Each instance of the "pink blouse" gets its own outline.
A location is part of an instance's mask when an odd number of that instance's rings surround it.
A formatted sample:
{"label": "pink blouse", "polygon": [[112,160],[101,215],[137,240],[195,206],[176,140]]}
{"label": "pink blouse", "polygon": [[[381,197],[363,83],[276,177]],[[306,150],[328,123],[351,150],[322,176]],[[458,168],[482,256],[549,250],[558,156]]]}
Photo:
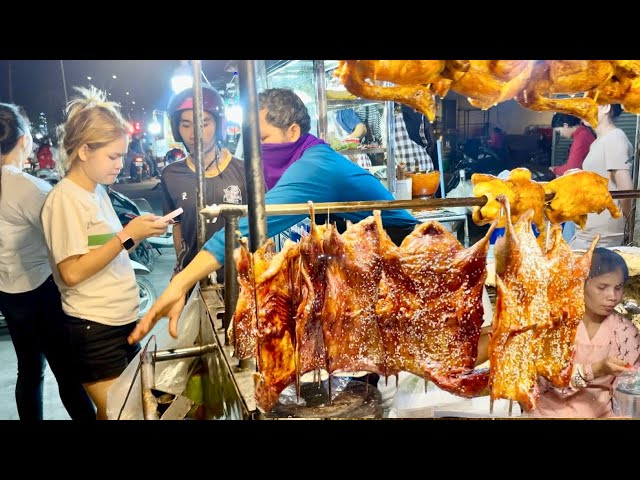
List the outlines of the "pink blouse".
{"label": "pink blouse", "polygon": [[[590,382],[587,387],[580,389],[569,387],[562,389],[555,388],[545,379],[539,377],[540,395],[536,409],[529,414],[533,416],[575,418],[600,418],[613,416],[612,407],[612,390],[615,386],[616,377],[612,375],[597,378]],[[576,348],[574,361],[581,364],[592,364],[609,357],[615,357],[640,367],[640,333],[632,322],[627,319],[616,314],[610,314],[602,323],[592,339],[589,338],[586,328],[581,321],[578,327],[575,342]]]}

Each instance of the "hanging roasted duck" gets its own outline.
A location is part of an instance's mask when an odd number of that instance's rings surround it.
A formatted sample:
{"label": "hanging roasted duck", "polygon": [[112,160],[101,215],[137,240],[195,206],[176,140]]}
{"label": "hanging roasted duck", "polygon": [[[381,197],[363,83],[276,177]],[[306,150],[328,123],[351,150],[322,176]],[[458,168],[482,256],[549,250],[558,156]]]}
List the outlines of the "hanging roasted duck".
{"label": "hanging roasted duck", "polygon": [[496,261],[496,283],[497,295],[492,330],[489,342],[490,373],[489,382],[491,399],[501,398],[515,400],[527,411],[535,408],[539,392],[537,381],[536,356],[533,341],[536,327],[540,328],[549,326],[551,322],[547,290],[550,278],[545,257],[538,244],[531,228],[532,210],[522,214],[515,227],[511,221],[509,203],[505,196],[501,195],[496,198],[504,207],[507,219],[505,235],[497,240],[494,249]]}
{"label": "hanging roasted duck", "polygon": [[550,276],[547,291],[549,305],[550,323],[547,327],[537,327],[533,340],[537,375],[546,378],[554,387],[563,388],[569,386],[575,348],[574,342],[577,330],[585,312],[584,285],[590,270],[592,254],[599,239],[597,235],[585,254],[579,257],[574,254],[562,236],[562,229],[559,224],[551,228],[549,243],[549,249],[545,256]]}
{"label": "hanging roasted duck", "polygon": [[407,371],[432,381],[441,388],[451,393],[465,397],[476,396],[487,390],[488,370],[473,370],[477,355],[477,349],[483,317],[482,291],[486,274],[486,258],[490,237],[495,225],[490,228],[485,237],[470,248],[465,249],[453,235],[438,222],[430,221],[421,224],[397,247],[386,234],[382,237],[381,252],[384,273],[380,285],[380,297],[376,309],[385,350],[385,375],[396,375],[401,371]]}

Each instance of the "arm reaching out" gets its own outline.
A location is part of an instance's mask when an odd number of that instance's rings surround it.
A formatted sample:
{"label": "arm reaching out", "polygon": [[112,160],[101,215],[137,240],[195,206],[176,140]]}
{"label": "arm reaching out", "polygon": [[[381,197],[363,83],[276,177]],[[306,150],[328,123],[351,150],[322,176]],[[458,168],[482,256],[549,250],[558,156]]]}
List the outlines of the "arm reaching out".
{"label": "arm reaching out", "polygon": [[206,277],[210,273],[220,268],[220,264],[215,257],[205,250],[201,250],[187,267],[174,277],[166,289],[143,318],[139,322],[128,338],[130,345],[140,341],[163,316],[169,316],[169,333],[177,339],[177,332],[178,320],[185,304],[186,292],[199,280]]}

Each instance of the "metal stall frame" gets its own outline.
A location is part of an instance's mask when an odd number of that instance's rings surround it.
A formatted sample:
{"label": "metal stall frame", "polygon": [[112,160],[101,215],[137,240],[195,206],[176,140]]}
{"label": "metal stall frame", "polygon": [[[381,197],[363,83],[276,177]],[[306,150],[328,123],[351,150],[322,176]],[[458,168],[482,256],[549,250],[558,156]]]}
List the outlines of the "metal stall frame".
{"label": "metal stall frame", "polygon": [[[262,419],[267,417],[256,406],[254,389],[255,359],[240,363],[233,359],[233,348],[226,333],[231,324],[239,291],[233,253],[237,243],[235,232],[239,216],[247,215],[250,239],[250,248],[253,252],[266,241],[266,216],[308,213],[309,204],[266,205],[265,201],[258,115],[258,108],[254,60],[241,61],[241,94],[244,116],[247,120],[243,128],[244,152],[250,152],[245,164],[249,202],[248,206],[224,205],[198,208],[202,220],[222,215],[231,227],[227,229],[225,236],[225,281],[229,281],[224,305],[212,289],[204,288],[200,290],[200,344],[190,348],[148,352],[145,347],[141,363],[143,369],[154,362],[178,358],[203,356],[208,368],[208,377],[214,387],[219,416],[230,419]],[[487,201],[486,197],[441,199],[318,203],[314,204],[315,213],[363,211],[406,208],[421,209],[444,207],[483,206]],[[141,378],[142,398],[150,398],[154,380],[147,370]],[[143,402],[145,419],[158,419],[153,402]],[[640,190],[612,192],[613,198],[640,198]],[[202,128],[202,102],[198,105],[195,101],[200,117],[198,128]],[[203,176],[199,176],[199,193],[203,184]],[[223,319],[219,319],[219,313],[224,313]],[[199,157],[200,169],[203,159]]]}

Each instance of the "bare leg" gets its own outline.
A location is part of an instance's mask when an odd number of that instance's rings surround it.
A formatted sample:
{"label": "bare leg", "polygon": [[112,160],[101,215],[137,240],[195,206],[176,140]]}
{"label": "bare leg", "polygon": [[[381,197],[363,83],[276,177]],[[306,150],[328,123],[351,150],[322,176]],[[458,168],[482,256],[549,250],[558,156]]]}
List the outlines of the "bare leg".
{"label": "bare leg", "polygon": [[96,382],[82,384],[96,406],[97,411],[96,420],[107,420],[107,393],[109,389],[118,377],[113,377],[113,378],[101,380]]}

